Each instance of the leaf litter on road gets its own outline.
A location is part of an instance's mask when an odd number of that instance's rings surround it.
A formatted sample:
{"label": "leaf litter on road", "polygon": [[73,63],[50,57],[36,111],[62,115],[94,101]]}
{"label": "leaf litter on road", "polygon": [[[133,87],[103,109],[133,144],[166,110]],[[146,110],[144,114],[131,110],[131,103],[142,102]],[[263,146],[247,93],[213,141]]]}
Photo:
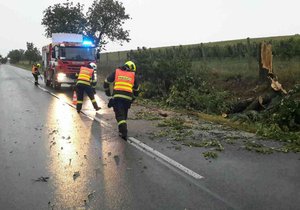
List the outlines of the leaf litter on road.
{"label": "leaf litter on road", "polygon": [[115,162],[118,167],[120,160],[120,159],[118,155],[115,155],[114,158]]}
{"label": "leaf litter on road", "polygon": [[73,177],[74,182],[80,175],[80,173],[81,172],[78,171],[74,172]]}

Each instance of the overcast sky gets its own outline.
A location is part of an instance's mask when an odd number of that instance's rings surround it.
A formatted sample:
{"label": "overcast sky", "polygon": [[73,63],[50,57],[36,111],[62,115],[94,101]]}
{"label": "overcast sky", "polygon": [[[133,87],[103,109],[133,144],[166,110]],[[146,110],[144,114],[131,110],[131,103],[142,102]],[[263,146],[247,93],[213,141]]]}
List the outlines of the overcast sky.
{"label": "overcast sky", "polygon": [[[237,39],[286,35],[300,34],[300,0],[119,0],[125,6],[126,12],[133,18],[125,23],[124,28],[130,30],[130,35],[131,41],[121,46],[114,44],[107,45],[107,52],[114,51],[134,49],[138,47],[154,47],[190,44]],[[33,42],[39,49],[50,41],[44,37],[44,28],[41,24],[43,12],[48,6],[65,2],[56,0],[1,0],[0,5],[0,54],[5,57],[9,51],[13,49],[26,49],[26,42]],[[79,2],[85,4],[85,12],[94,0],[81,0]]]}

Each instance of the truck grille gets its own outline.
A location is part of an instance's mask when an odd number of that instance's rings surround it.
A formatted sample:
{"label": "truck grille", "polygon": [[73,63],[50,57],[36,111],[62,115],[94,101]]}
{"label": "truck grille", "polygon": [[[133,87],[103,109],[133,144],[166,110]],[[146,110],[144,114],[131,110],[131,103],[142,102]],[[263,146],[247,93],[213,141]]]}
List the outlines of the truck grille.
{"label": "truck grille", "polygon": [[75,66],[69,65],[67,68],[72,71],[74,71],[79,72],[80,68],[80,66]]}

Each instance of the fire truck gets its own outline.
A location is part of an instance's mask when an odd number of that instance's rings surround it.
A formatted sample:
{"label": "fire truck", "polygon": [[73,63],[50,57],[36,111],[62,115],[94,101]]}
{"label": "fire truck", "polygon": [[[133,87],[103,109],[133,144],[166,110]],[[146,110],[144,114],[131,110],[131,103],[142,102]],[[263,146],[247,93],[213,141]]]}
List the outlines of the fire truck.
{"label": "fire truck", "polygon": [[97,55],[95,45],[89,40],[85,40],[81,34],[59,33],[52,33],[52,42],[46,46],[42,47],[42,55],[44,74],[44,79],[46,86],[50,86],[56,89],[60,89],[62,84],[66,84],[73,85],[76,83],[76,77],[80,70],[80,66],[87,66],[91,61],[96,63]]}

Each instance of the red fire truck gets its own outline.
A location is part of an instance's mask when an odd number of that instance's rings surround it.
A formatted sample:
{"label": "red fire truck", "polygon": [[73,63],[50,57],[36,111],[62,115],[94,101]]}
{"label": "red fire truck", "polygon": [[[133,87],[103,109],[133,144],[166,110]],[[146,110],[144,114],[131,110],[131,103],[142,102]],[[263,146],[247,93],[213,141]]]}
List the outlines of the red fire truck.
{"label": "red fire truck", "polygon": [[91,62],[96,62],[97,57],[95,45],[89,40],[84,40],[83,36],[79,34],[59,33],[52,33],[52,41],[49,45],[42,47],[42,54],[44,73],[44,79],[46,86],[51,86],[55,89],[60,89],[61,84],[65,84],[74,85],[76,81],[76,74],[79,73],[81,66],[87,66]]}

